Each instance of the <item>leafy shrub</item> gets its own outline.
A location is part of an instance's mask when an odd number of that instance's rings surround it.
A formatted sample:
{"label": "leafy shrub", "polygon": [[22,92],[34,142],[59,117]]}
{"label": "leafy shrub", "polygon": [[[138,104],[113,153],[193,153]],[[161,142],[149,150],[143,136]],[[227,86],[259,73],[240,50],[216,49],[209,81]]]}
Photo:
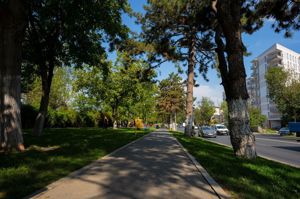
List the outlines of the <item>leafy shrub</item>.
{"label": "leafy shrub", "polygon": [[77,117],[78,113],[76,111],[69,109],[60,110],[56,110],[50,109],[48,112],[47,121],[46,126],[49,127],[62,127],[60,128],[67,127],[76,127],[77,125]]}
{"label": "leafy shrub", "polygon": [[[111,116],[107,113],[103,113],[95,111],[81,112],[77,112],[72,109],[62,109],[56,110],[49,108],[48,113],[46,120],[45,127],[55,128],[60,127],[58,128],[73,127],[98,127],[96,126],[103,127],[107,127],[112,126],[112,121]],[[22,104],[21,109],[22,128],[33,128],[36,117],[38,113],[38,110],[32,106],[27,104]]]}

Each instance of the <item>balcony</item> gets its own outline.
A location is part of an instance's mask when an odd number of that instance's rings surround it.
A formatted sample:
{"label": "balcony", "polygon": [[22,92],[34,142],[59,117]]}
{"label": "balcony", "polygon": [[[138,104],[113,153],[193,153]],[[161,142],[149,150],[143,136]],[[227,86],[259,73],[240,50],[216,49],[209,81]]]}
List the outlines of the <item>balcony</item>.
{"label": "balcony", "polygon": [[268,67],[283,67],[282,60],[280,59],[274,59],[269,62],[268,63]]}
{"label": "balcony", "polygon": [[281,114],[277,113],[279,114],[270,114],[269,112],[268,119],[271,120],[281,120]]}
{"label": "balcony", "polygon": [[269,54],[268,53],[267,60],[268,63],[273,60],[282,60],[283,56],[282,58],[282,52],[279,50],[277,50],[273,52]]}

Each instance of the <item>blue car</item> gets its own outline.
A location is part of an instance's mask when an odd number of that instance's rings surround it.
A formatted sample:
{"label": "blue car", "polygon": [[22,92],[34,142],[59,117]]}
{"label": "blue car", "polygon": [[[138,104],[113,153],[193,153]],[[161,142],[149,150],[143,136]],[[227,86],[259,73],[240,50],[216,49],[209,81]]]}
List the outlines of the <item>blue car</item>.
{"label": "blue car", "polygon": [[280,129],[279,128],[278,134],[281,136],[290,134],[290,131],[288,127],[284,127]]}

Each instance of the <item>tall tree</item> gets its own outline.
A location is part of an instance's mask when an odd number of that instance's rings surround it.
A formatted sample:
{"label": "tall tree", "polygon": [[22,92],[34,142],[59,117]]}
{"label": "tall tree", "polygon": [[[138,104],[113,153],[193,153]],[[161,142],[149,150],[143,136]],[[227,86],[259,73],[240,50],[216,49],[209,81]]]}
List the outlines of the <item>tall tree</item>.
{"label": "tall tree", "polygon": [[[143,61],[137,61],[133,60],[129,61],[126,54],[118,53],[118,57],[115,63],[109,63],[110,70],[108,74],[106,74],[97,67],[93,67],[89,69],[85,69],[78,72],[76,76],[75,89],[79,92],[96,102],[94,107],[104,108],[102,107],[106,105],[109,106],[112,113],[112,117],[115,129],[117,126],[117,124],[120,118],[120,108],[126,109],[128,111],[143,98],[144,93],[139,90],[144,86],[140,84],[145,83],[143,77],[143,71],[149,66],[145,66]],[[152,79],[155,74],[153,70],[151,75],[147,78]]]}
{"label": "tall tree", "polygon": [[257,129],[260,125],[261,127],[266,120],[268,118],[264,115],[262,115],[260,109],[255,107],[250,106],[249,110],[250,118],[250,123],[251,129]]}
{"label": "tall tree", "polygon": [[196,116],[199,117],[194,119],[197,120],[198,124],[203,125],[209,125],[211,120],[211,118],[215,112],[215,107],[213,101],[212,101],[208,98],[207,97],[203,97],[199,104],[199,106],[197,107],[199,110],[199,114]]}
{"label": "tall tree", "polygon": [[254,1],[234,0],[226,0],[222,1],[218,0],[211,0],[213,13],[213,17],[215,20],[213,24],[213,28],[215,32],[215,43],[217,46],[216,51],[218,59],[218,67],[221,75],[222,83],[225,91],[227,104],[228,104],[228,120],[230,131],[230,135],[231,141],[235,155],[237,156],[251,159],[256,157],[255,141],[255,137],[251,131],[250,128],[249,114],[247,104],[247,99],[249,98],[246,87],[246,76],[243,58],[246,49],[245,48],[242,41],[242,32],[246,31],[250,33],[257,29],[261,24],[261,20],[251,21],[250,17],[254,15],[252,10]]}
{"label": "tall tree", "polygon": [[113,0],[103,0],[87,1],[81,0],[77,1],[59,0],[49,0],[45,1],[34,1],[31,5],[31,11],[29,19],[29,26],[26,32],[26,42],[24,42],[24,65],[28,68],[38,66],[37,70],[42,79],[42,93],[39,111],[33,131],[35,135],[41,135],[49,103],[49,96],[53,75],[53,71],[56,66],[65,66],[74,65],[79,67],[85,64],[92,65],[100,65],[101,55],[105,54],[104,47],[102,47],[102,42],[116,43],[127,35],[127,30],[121,21],[121,13],[128,8],[127,1]]}
{"label": "tall tree", "polygon": [[182,79],[177,74],[171,73],[167,79],[162,80],[159,84],[159,94],[157,98],[157,101],[159,112],[164,114],[164,115],[168,116],[169,120],[170,127],[172,130],[176,130],[176,116],[177,112],[178,112],[184,108],[185,102],[184,103],[185,96],[183,84]]}
{"label": "tall tree", "polygon": [[300,119],[300,78],[298,74],[291,71],[286,71],[282,68],[278,67],[272,67],[268,69],[265,77],[267,82],[268,91],[270,99],[274,101],[277,106],[278,110],[282,113],[283,118],[296,121]]}
{"label": "tall tree", "polygon": [[207,39],[208,39],[212,32],[208,30],[203,29],[203,27],[198,25],[198,14],[199,16],[198,7],[202,6],[203,2],[195,0],[177,0],[173,1],[163,0],[149,0],[147,6],[145,6],[146,13],[141,21],[143,25],[143,33],[145,40],[153,45],[158,55],[162,55],[162,59],[156,57],[150,60],[158,63],[162,63],[166,60],[173,61],[181,61],[187,63],[188,67],[187,72],[187,82],[186,111],[186,123],[185,134],[192,136],[192,128],[193,120],[192,122],[193,108],[193,92],[195,72],[195,67],[199,65],[199,70],[205,77],[205,73],[214,55],[211,44]]}
{"label": "tall tree", "polygon": [[4,1],[0,1],[0,78],[0,148],[7,150],[14,148],[18,150],[24,150],[23,139],[21,125],[20,107],[21,71],[21,47],[27,22],[27,1],[23,0],[8,0]]}

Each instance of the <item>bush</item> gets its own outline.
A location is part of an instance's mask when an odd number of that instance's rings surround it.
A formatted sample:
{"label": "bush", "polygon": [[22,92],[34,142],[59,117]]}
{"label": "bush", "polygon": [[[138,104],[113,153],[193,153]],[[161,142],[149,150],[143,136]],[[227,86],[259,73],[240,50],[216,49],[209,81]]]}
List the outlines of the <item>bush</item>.
{"label": "bush", "polygon": [[77,125],[77,114],[79,114],[75,111],[70,109],[60,110],[56,110],[50,109],[48,112],[46,124],[46,127],[62,127],[60,128],[69,127],[76,127]]}
{"label": "bush", "polygon": [[[94,111],[82,112],[77,112],[72,109],[64,109],[54,110],[49,107],[47,118],[46,117],[45,127],[55,128],[76,127],[107,127],[112,126],[112,120],[110,114],[98,112]],[[36,117],[38,113],[38,110],[32,106],[27,104],[22,104],[21,109],[22,128],[33,128]]]}

